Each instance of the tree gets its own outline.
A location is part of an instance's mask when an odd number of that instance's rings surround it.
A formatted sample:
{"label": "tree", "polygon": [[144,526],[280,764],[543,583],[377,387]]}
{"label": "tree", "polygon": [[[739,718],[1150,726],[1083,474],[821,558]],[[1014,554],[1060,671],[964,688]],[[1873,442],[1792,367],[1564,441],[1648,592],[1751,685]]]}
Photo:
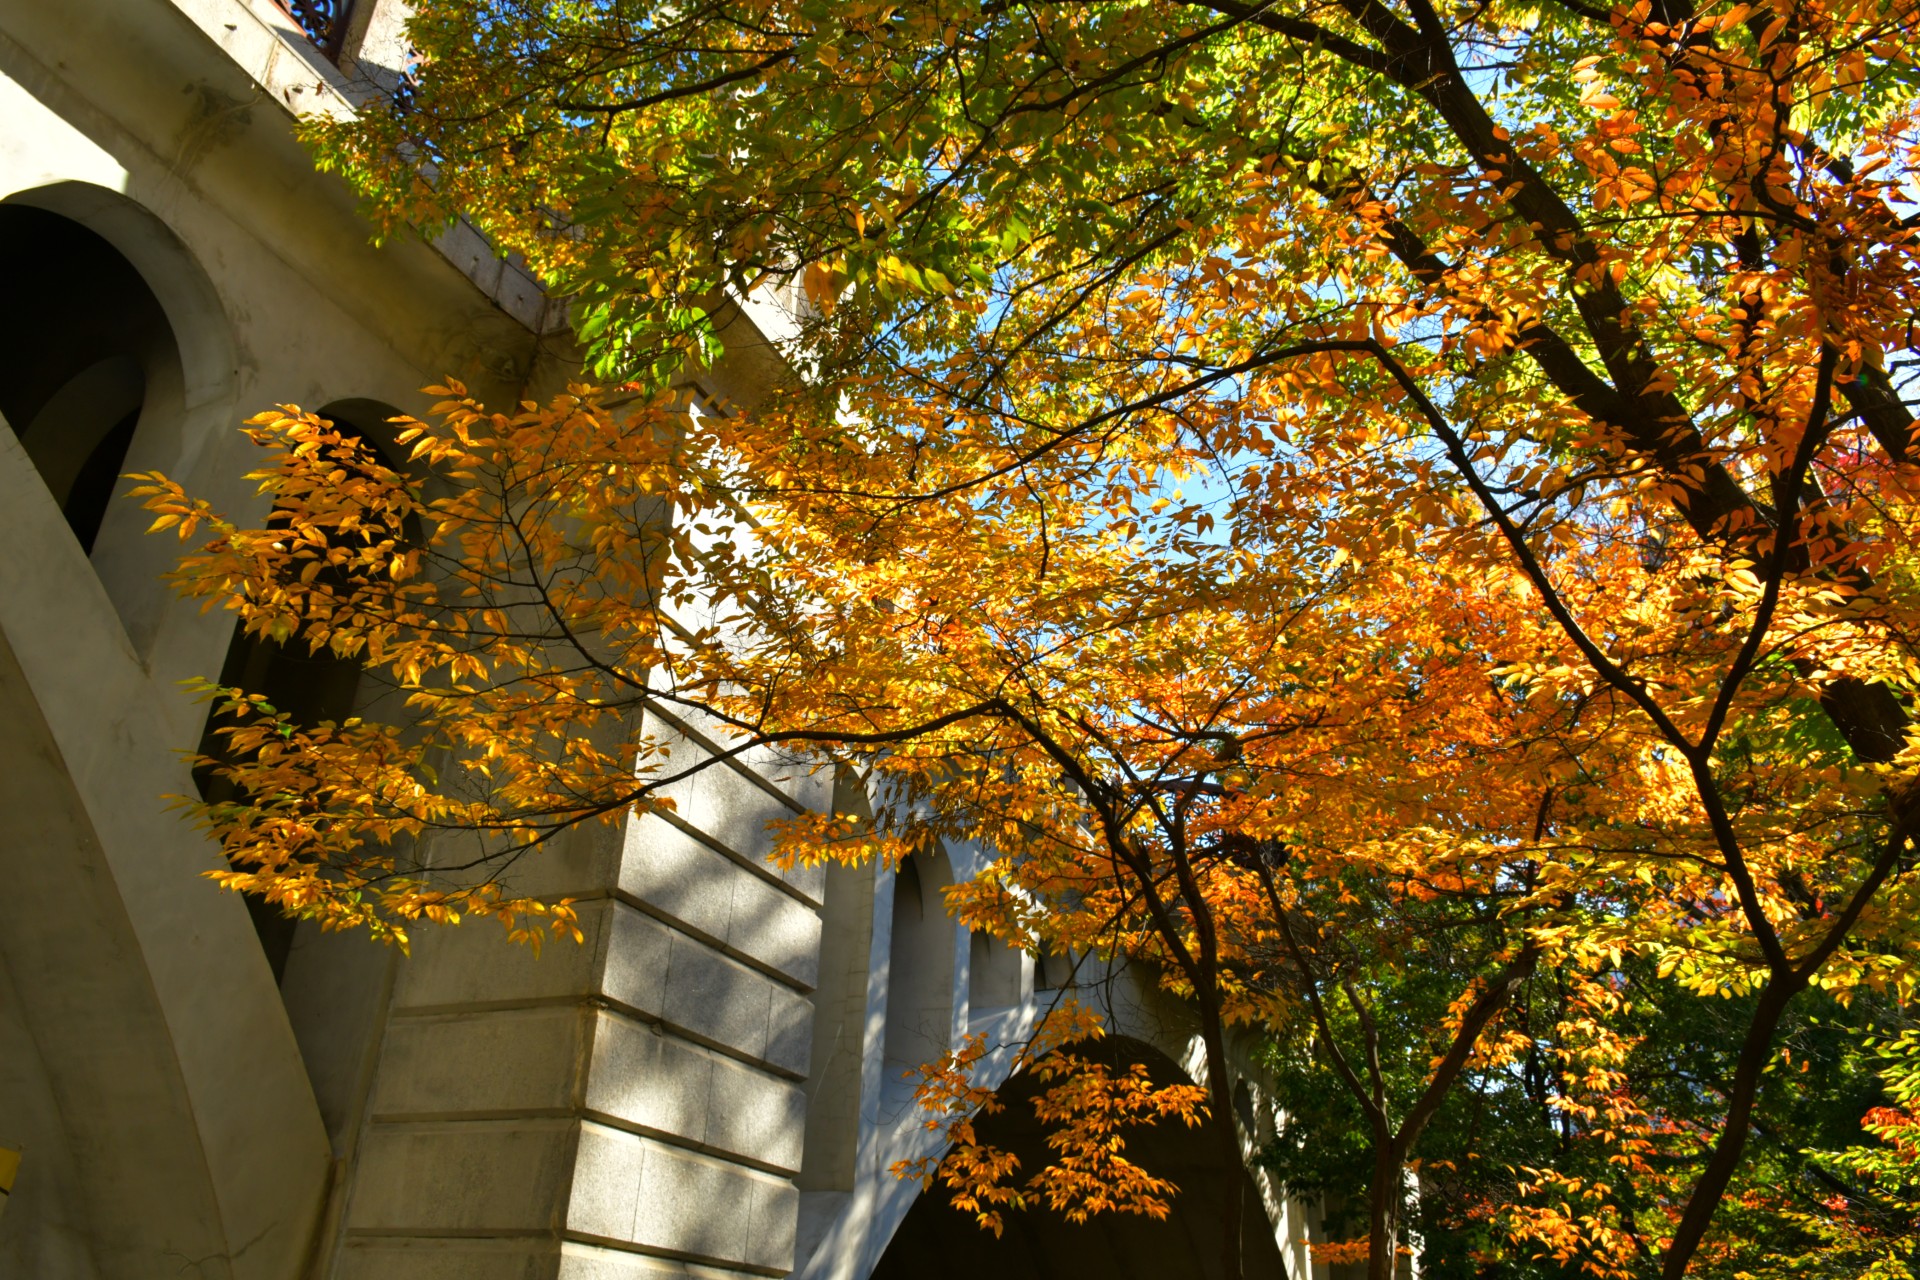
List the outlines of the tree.
{"label": "tree", "polygon": [[[1002,858],[956,905],[1009,937],[1137,954],[1197,1003],[1213,1064],[1209,1121],[1233,1155],[1223,1035],[1305,1016],[1372,1135],[1371,1273],[1387,1275],[1398,1240],[1398,1167],[1459,1083],[1524,1055],[1509,1002],[1543,960],[1590,992],[1572,1056],[1624,1060],[1622,973],[1742,1010],[1738,1044],[1698,1126],[1670,1134],[1618,1065],[1592,1068],[1554,1104],[1608,1142],[1694,1147],[1685,1180],[1645,1179],[1514,1227],[1593,1270],[1687,1272],[1740,1170],[1781,1028],[1809,988],[1903,1002],[1912,988],[1912,418],[1904,398],[1915,304],[1913,5],[1909,0],[1592,6],[1582,3],[969,4],[709,3],[682,6],[424,2],[410,27],[422,62],[402,104],[309,132],[390,229],[464,214],[571,294],[601,375],[629,380],[639,407],[616,419],[583,392],[507,417],[451,397],[414,436],[420,462],[461,486],[433,499],[292,411],[256,420],[288,526],[219,533],[186,567],[186,588],[237,607],[255,630],[366,657],[408,691],[419,725],[297,728],[262,714],[232,739],[242,802],[209,813],[239,869],[229,881],[335,923],[390,928],[423,911],[529,912],[489,872],[567,823],[624,812],[679,766],[631,727],[649,699],[882,775],[900,799],[865,833],[831,816],[787,833],[792,856],[893,856],[943,829],[989,832]],[[803,313],[790,355],[807,376],[749,414],[690,415],[672,388],[715,351],[726,290],[783,292]],[[1461,924],[1446,1023],[1413,1101],[1344,1054],[1380,1050],[1396,926],[1429,911]],[[428,885],[388,843],[431,831],[477,838],[471,883]],[[155,477],[148,499],[185,533],[212,514]]]}
{"label": "tree", "polygon": [[[1524,846],[1499,844],[1503,812],[1538,825],[1526,724],[1561,712],[1502,693],[1468,655],[1528,627],[1510,587],[1447,572],[1419,547],[1383,553],[1374,571],[1298,558],[1294,545],[1196,538],[1171,503],[1135,524],[1075,493],[1073,460],[1037,458],[1016,485],[946,503],[906,503],[877,527],[869,500],[755,489],[783,460],[746,445],[743,420],[687,413],[684,397],[665,396],[620,418],[574,395],[508,418],[456,399],[401,432],[422,462],[454,482],[439,498],[381,463],[359,440],[310,415],[264,414],[251,429],[275,454],[259,478],[281,513],[257,530],[232,526],[157,477],[146,496],[186,537],[211,520],[218,536],[182,565],[183,588],[237,608],[251,633],[362,658],[407,694],[408,724],[302,724],[243,690],[228,691],[220,773],[234,798],[200,806],[236,866],[222,881],[334,927],[363,927],[403,941],[410,920],[490,912],[531,937],[527,916],[570,930],[568,908],[505,894],[510,862],[569,825],[656,804],[661,787],[702,766],[632,728],[651,710],[719,725],[745,749],[771,745],[860,768],[880,804],[872,827],[834,813],[788,824],[780,842],[786,857],[899,858],[938,837],[983,839],[998,858],[952,898],[961,917],[1025,947],[1137,957],[1198,1008],[1210,1069],[1205,1095],[1077,1071],[1042,1098],[1063,1119],[1127,1104],[1151,1114],[1209,1115],[1225,1162],[1238,1162],[1225,1037],[1233,1023],[1261,1025],[1302,976],[1313,1001],[1322,928],[1338,928],[1343,893],[1316,907],[1319,880],[1355,882],[1375,901],[1467,901],[1491,916],[1529,908],[1540,893],[1499,884]],[[1003,1196],[1004,1161],[978,1150],[939,1171],[986,1209],[1017,1196],[1163,1213],[1166,1185],[1146,1176],[1132,1192],[1094,1127],[1055,1163]],[[1506,996],[1506,970],[1485,994],[1468,992],[1434,1096],[1449,1087]],[[906,466],[972,473],[977,456],[917,462],[820,443],[870,482]],[[932,1073],[928,1092],[978,1103],[955,1079],[964,1057]],[[1391,1258],[1399,1201],[1382,1195],[1375,1230]],[[1379,1149],[1393,1187],[1407,1156],[1405,1128]],[[1137,466],[1186,469],[1169,434]],[[1050,1073],[1044,1055],[1064,1042],[1049,1028],[1029,1056]],[[750,429],[784,454],[796,440]],[[1513,970],[1540,947],[1518,939]]]}
{"label": "tree", "polygon": [[1828,1193],[1817,1212],[1804,1211],[1798,1215],[1812,1238],[1805,1254],[1797,1260],[1807,1274],[1849,1275],[1900,1280],[1913,1275],[1916,1258],[1915,1232],[1920,1229],[1920,1202],[1915,1201],[1917,1147],[1914,1140],[1916,1087],[1920,1082],[1914,1056],[1920,1040],[1910,1025],[1898,1034],[1870,1041],[1872,1058],[1887,1092],[1882,1104],[1869,1108],[1859,1125],[1873,1141],[1848,1143],[1843,1150],[1808,1150],[1811,1168]]}

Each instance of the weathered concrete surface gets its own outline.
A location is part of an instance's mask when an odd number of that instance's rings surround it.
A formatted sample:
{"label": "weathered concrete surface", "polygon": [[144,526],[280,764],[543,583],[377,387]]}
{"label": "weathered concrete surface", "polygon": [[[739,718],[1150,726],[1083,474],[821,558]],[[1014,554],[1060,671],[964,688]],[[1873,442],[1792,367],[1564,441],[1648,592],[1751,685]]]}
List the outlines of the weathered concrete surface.
{"label": "weathered concrete surface", "polygon": [[[231,621],[172,602],[157,575],[176,553],[127,501],[110,503],[89,560],[11,429],[0,429],[0,700],[0,797],[10,836],[0,855],[0,954],[12,993],[0,1069],[25,1083],[0,1101],[0,1125],[26,1149],[21,1196],[0,1221],[0,1272],[25,1276],[296,1276],[308,1265],[336,1159],[316,1087],[327,1093],[337,1136],[357,1100],[353,1053],[311,1079],[299,1045],[371,1039],[386,956],[342,999],[343,966],[322,962],[301,990],[277,991],[240,901],[199,877],[216,863],[208,844],[165,808],[164,795],[192,789],[181,753],[197,744],[204,715],[178,681],[219,671]],[[373,249],[343,186],[317,175],[291,135],[291,118],[243,63],[299,64],[253,6],[208,0],[189,13],[163,0],[0,0],[0,200],[41,209],[100,235],[158,298],[170,360],[153,359],[126,470],[163,469],[240,515],[259,515],[238,419],[279,400],[323,404],[349,395],[418,408],[420,386],[452,372],[489,395],[517,387],[532,363],[535,338],[428,245]],[[67,298],[6,296],[5,307],[54,325]],[[210,22],[242,60],[207,35]]]}

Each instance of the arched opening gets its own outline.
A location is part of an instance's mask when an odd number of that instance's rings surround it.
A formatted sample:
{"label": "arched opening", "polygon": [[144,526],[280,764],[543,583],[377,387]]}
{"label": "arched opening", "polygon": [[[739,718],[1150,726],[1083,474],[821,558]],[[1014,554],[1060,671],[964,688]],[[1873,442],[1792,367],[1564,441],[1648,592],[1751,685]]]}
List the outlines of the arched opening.
{"label": "arched opening", "polygon": [[[875,867],[870,863],[851,866],[830,861],[824,880],[818,982],[812,995],[814,1015],[806,1098],[803,1164],[795,1181],[802,1194],[802,1222],[825,1201],[809,1202],[809,1196],[851,1192],[855,1182],[862,1080],[865,1068],[869,970],[874,924]],[[870,810],[862,783],[851,768],[842,768],[836,775],[832,801],[833,813],[870,820]],[[797,1257],[804,1258],[804,1249],[797,1245]]]}
{"label": "arched opening", "polygon": [[1257,1146],[1263,1139],[1255,1095],[1249,1082],[1244,1079],[1236,1083],[1233,1093],[1233,1104],[1235,1116],[1243,1141]]}
{"label": "arched opening", "polygon": [[1022,1001],[1022,952],[981,929],[970,932],[969,971],[969,1007],[970,1023],[977,1023],[981,1018],[1017,1006]]}
{"label": "arched opening", "polygon": [[[219,675],[219,684],[264,696],[269,704],[303,727],[341,721],[351,715],[360,679],[360,665],[327,652],[311,653],[298,641],[288,644],[248,635],[237,624]],[[298,922],[251,892],[243,899],[276,983],[282,985]],[[195,767],[194,780],[202,798],[211,803],[233,800],[237,792],[233,783],[208,764]],[[229,719],[216,708],[209,712],[197,754],[215,761],[227,755],[220,731]]]}
{"label": "arched opening", "polygon": [[[236,624],[219,676],[218,684],[264,697],[268,704],[303,728],[342,722],[363,710],[363,664],[325,649],[314,651],[303,639],[281,642],[250,634]],[[398,467],[390,445],[391,431],[385,420],[396,411],[372,401],[350,400],[327,405],[320,415],[363,442],[389,467]],[[283,984],[298,922],[251,893],[245,903],[277,984]],[[195,781],[203,799],[216,803],[234,797],[234,784],[209,764],[195,769]],[[216,707],[208,713],[197,753],[216,762],[226,755],[221,731],[228,718]],[[408,536],[418,537],[418,528],[409,528]]]}
{"label": "arched opening", "polygon": [[1050,946],[1045,946],[1034,956],[1034,983],[1036,991],[1054,991],[1066,989],[1076,985],[1075,960],[1070,952],[1056,950]]}
{"label": "arched opening", "polygon": [[[246,895],[246,906],[281,996],[334,1150],[344,1150],[348,1130],[370,1080],[379,1014],[392,957],[387,948],[357,935],[325,932],[311,922],[293,919],[258,897]],[[264,696],[269,704],[305,727],[381,715],[391,688],[368,677],[360,662],[324,649],[316,653],[300,638],[284,643],[248,635],[236,624],[218,683]],[[370,447],[386,466],[404,467],[388,419],[398,412],[380,402],[356,399],[329,403],[319,415]],[[222,715],[216,707],[206,718],[199,753],[214,760],[223,757]],[[234,783],[204,766],[194,776],[204,798],[215,801],[233,796]],[[405,539],[418,540],[422,531],[412,523],[403,531]]]}
{"label": "arched opening", "polygon": [[0,204],[0,448],[11,584],[0,592],[8,790],[0,799],[18,847],[5,868],[4,966],[29,1034],[11,1036],[0,1072],[38,1056],[54,1096],[34,1168],[63,1140],[73,1151],[76,1195],[88,1205],[84,1237],[49,1233],[36,1215],[26,1237],[57,1245],[56,1261],[82,1262],[69,1246],[91,1249],[104,1274],[141,1275],[159,1258],[224,1260],[244,1247],[250,1267],[297,1264],[328,1169],[311,1100],[238,911],[200,878],[208,847],[165,813],[163,795],[189,789],[179,752],[195,741],[175,679],[218,663],[218,642],[158,577],[179,554],[179,542],[143,534],[150,517],[125,496],[124,472],[159,470],[196,482],[225,473],[240,369],[223,300],[192,252],[162,220],[116,189],[70,180],[6,193]]}
{"label": "arched opening", "polygon": [[[1165,1221],[1137,1215],[1100,1214],[1079,1225],[1042,1206],[1006,1211],[1000,1236],[982,1229],[970,1214],[955,1210],[940,1188],[922,1194],[909,1210],[872,1275],[872,1280],[975,1280],[984,1274],[999,1280],[1162,1280],[1174,1276],[1222,1280],[1223,1202],[1228,1195],[1240,1196],[1242,1218],[1241,1269],[1247,1280],[1284,1280],[1286,1269],[1250,1175],[1237,1163],[1223,1168],[1217,1145],[1206,1129],[1165,1122],[1128,1130],[1126,1155],[1154,1174],[1171,1179],[1180,1189]],[[997,1091],[1004,1110],[975,1120],[977,1136],[1018,1156],[1023,1170],[1038,1169],[1048,1157],[1044,1129],[1031,1106],[1041,1087],[1023,1073]],[[1171,1059],[1141,1041],[1113,1036],[1078,1046],[1076,1052],[1105,1059],[1114,1068],[1143,1063],[1157,1084],[1187,1079]]]}
{"label": "arched opening", "polygon": [[9,304],[0,308],[0,413],[11,426],[82,549],[91,554],[142,417],[155,414],[178,414],[182,377],[179,347],[162,305],[139,271],[107,240],[80,223],[39,207],[0,203],[0,279],[5,281]]}
{"label": "arched opening", "polygon": [[911,1088],[905,1078],[915,1067],[942,1057],[951,1048],[953,1013],[953,973],[957,935],[945,908],[943,891],[951,882],[951,868],[943,852],[936,847],[922,850],[902,862],[896,874],[892,906],[886,1017],[882,1055],[889,1091]]}

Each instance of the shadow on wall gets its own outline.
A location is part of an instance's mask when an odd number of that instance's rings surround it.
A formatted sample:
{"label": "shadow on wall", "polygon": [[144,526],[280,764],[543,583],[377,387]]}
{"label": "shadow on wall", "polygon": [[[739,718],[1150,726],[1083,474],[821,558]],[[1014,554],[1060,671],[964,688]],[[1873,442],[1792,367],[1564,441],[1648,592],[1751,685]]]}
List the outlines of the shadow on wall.
{"label": "shadow on wall", "polygon": [[[1242,1243],[1243,1274],[1250,1280],[1281,1280],[1287,1275],[1249,1175],[1242,1167],[1222,1168],[1211,1137],[1202,1129],[1164,1123],[1129,1132],[1127,1154],[1151,1172],[1172,1179],[1181,1189],[1165,1222],[1132,1215],[1101,1215],[1079,1226],[1045,1207],[1007,1213],[1000,1237],[981,1229],[970,1215],[954,1209],[940,1188],[919,1196],[872,1275],[872,1280],[1127,1280],[1221,1280],[1221,1205],[1226,1194],[1240,1195],[1245,1221]],[[1044,1134],[1030,1103],[1037,1090],[1030,1076],[1020,1076],[998,1091],[1005,1110],[976,1123],[980,1140],[1011,1150],[1029,1172],[1045,1161]],[[1171,1060],[1142,1041],[1110,1036],[1079,1051],[1108,1057],[1113,1065],[1143,1062],[1156,1082],[1166,1083],[1187,1078]]]}

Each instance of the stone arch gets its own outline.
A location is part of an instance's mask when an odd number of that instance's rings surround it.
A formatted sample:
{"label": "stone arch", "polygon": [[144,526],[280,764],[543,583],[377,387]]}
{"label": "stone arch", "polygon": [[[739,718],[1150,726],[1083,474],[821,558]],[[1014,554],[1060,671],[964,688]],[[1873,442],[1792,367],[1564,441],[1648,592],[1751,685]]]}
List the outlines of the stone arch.
{"label": "stone arch", "polygon": [[[1127,1153],[1152,1172],[1171,1178],[1181,1189],[1166,1221],[1128,1215],[1100,1215],[1081,1225],[1043,1207],[1008,1212],[1000,1236],[981,1229],[971,1215],[955,1210],[939,1189],[921,1195],[909,1209],[871,1275],[871,1280],[975,1280],[984,1274],[1000,1280],[1164,1280],[1168,1275],[1220,1280],[1222,1219],[1218,1207],[1225,1194],[1239,1195],[1242,1207],[1242,1268],[1247,1280],[1280,1280],[1288,1274],[1251,1178],[1243,1167],[1222,1168],[1214,1140],[1205,1130],[1164,1123],[1129,1132]],[[1025,1072],[1003,1084],[997,1095],[1005,1110],[975,1122],[979,1137],[1020,1155],[1023,1168],[1032,1169],[1045,1159],[1044,1132],[1030,1105],[1040,1086]],[[1101,1058],[1116,1068],[1141,1062],[1158,1084],[1189,1078],[1171,1058],[1144,1041],[1114,1034],[1079,1046],[1077,1052]]]}
{"label": "stone arch", "polygon": [[[827,865],[822,892],[822,926],[817,985],[812,995],[814,1014],[807,1083],[803,1162],[795,1181],[803,1195],[802,1218],[825,1218],[855,1185],[868,1037],[867,1031],[873,946],[876,869],[872,864],[850,866],[833,861]],[[831,804],[834,813],[872,820],[866,793],[855,770],[843,767],[836,772]]]}
{"label": "stone arch", "polygon": [[[425,469],[409,460],[409,448],[399,441],[399,431],[391,419],[403,416],[400,410],[388,402],[366,397],[350,397],[329,401],[318,412],[319,416],[358,436],[377,453],[385,465],[417,482],[431,480]],[[341,695],[346,714],[400,723],[405,717],[404,698],[390,686],[370,677],[358,661],[333,659],[351,665],[357,676],[350,695]],[[424,537],[424,530],[414,518],[408,517],[402,540],[418,544]]]}
{"label": "stone arch", "polygon": [[[256,897],[245,897],[248,914],[275,981],[332,1146],[337,1153],[347,1146],[349,1129],[369,1087],[378,1047],[379,1025],[396,959],[391,949],[352,933],[327,933],[311,921],[295,920]],[[403,712],[391,690],[368,678],[361,661],[324,651],[316,653],[300,642],[280,643],[249,635],[236,623],[218,682],[259,694],[301,724],[339,723],[355,716],[398,718]],[[385,402],[360,396],[329,401],[316,413],[366,442],[390,468],[410,470],[391,420],[400,410]],[[220,714],[210,710],[203,729],[200,754],[218,756]],[[202,797],[221,798],[231,786],[206,769],[195,771]]]}
{"label": "stone arch", "polygon": [[[264,696],[268,703],[303,727],[342,722],[368,709],[362,662],[324,650],[316,652],[301,641],[279,642],[246,633],[243,624],[235,623],[219,675],[219,684]],[[388,466],[401,467],[401,456],[388,419],[399,412],[382,402],[355,397],[328,403],[318,414],[368,444]],[[277,984],[284,985],[286,967],[295,936],[297,922],[250,894],[246,899],[249,914]],[[195,770],[195,781],[202,798],[215,801],[231,798],[231,784],[209,766]],[[204,758],[220,757],[222,714],[216,707],[207,714],[198,750]]]}
{"label": "stone arch", "polygon": [[[351,716],[368,714],[383,697],[383,691],[368,689],[362,662],[325,651],[316,654],[300,644],[281,644],[246,636],[240,627],[234,627],[219,683],[265,694],[272,703],[304,725],[342,721]],[[384,464],[406,475],[411,471],[390,419],[400,412],[385,402],[364,398],[333,400],[318,410],[318,415],[369,445]],[[418,525],[410,521],[404,536],[416,540],[422,535]],[[216,717],[208,716],[208,729],[212,729]],[[202,751],[207,754],[207,741],[203,737]]]}
{"label": "stone arch", "polygon": [[178,413],[179,361],[176,339],[160,302],[136,268],[105,239],[72,219],[27,204],[0,202],[0,270],[20,296],[38,304],[0,309],[0,408],[60,509],[83,552],[91,553],[138,423],[148,413]]}
{"label": "stone arch", "polygon": [[[173,1060],[173,1032],[151,992],[135,921],[119,894],[107,850],[6,635],[0,634],[0,804],[8,816],[10,837],[0,856],[0,965],[6,972],[8,1042],[1,1045],[0,1140],[24,1152],[10,1220],[29,1214],[70,1219],[71,1255],[86,1262],[73,1273],[133,1278],[167,1252],[197,1257],[224,1248],[219,1210],[196,1130],[192,1097]],[[33,1275],[46,1244],[0,1231],[0,1270],[16,1264]]]}
{"label": "stone arch", "polygon": [[[367,714],[383,694],[365,688],[363,663],[328,652],[314,653],[299,644],[281,644],[249,636],[236,624],[223,665],[219,683],[266,695],[271,703],[303,725],[342,721],[351,716]],[[390,420],[400,412],[385,402],[364,398],[349,398],[329,402],[317,414],[367,443],[386,465],[404,474],[411,471]],[[207,755],[217,715],[210,714],[200,748]],[[418,525],[410,522],[405,536],[416,540],[422,535]],[[201,791],[205,795],[210,780],[200,777]]]}
{"label": "stone arch", "polygon": [[[173,604],[157,573],[178,551],[143,535],[145,521],[134,503],[108,501],[94,528],[90,558],[64,505],[82,476],[161,468],[179,473],[229,419],[233,364],[225,315],[197,262],[154,216],[119,194],[82,183],[54,183],[0,200],[0,253],[28,271],[5,279],[53,296],[22,296],[6,313],[10,390],[27,449],[0,408],[0,622],[0,804],[14,835],[0,854],[0,955],[23,1033],[0,1045],[0,1068],[12,1076],[25,1061],[45,1084],[50,1119],[22,1167],[22,1182],[64,1161],[93,1262],[104,1277],[149,1275],[161,1261],[193,1260],[203,1277],[262,1275],[290,1265],[306,1243],[326,1173],[324,1135],[264,968],[253,958],[243,912],[198,879],[210,852],[202,837],[166,813],[163,797],[188,787],[179,750],[194,740],[185,698],[146,664],[148,644]],[[99,272],[51,282],[34,255],[65,244]],[[109,438],[137,396],[139,413],[121,459]],[[38,448],[35,425],[54,406],[44,424],[59,447]],[[28,352],[46,354],[46,368],[23,368]],[[16,1260],[0,1248],[0,1271]]]}
{"label": "stone arch", "polygon": [[970,1027],[976,1026],[982,1019],[1018,1006],[1024,997],[1023,953],[985,930],[970,930],[969,943],[968,991]]}
{"label": "stone arch", "polygon": [[1057,950],[1050,946],[1045,946],[1034,956],[1034,985],[1036,991],[1064,991],[1076,985],[1076,964],[1074,955],[1064,950]]}
{"label": "stone arch", "polygon": [[895,874],[890,919],[887,996],[882,1055],[888,1091],[910,1092],[910,1083],[904,1077],[921,1064],[938,1059],[952,1047],[956,927],[946,912],[944,890],[953,883],[952,866],[943,849],[931,844],[902,861]]}
{"label": "stone arch", "polygon": [[128,196],[88,182],[64,181],[10,193],[0,204],[37,209],[79,224],[110,244],[139,274],[160,304],[178,347],[185,401],[192,406],[217,397],[231,386],[236,361],[230,323],[216,289],[191,252],[164,222]]}
{"label": "stone arch", "polygon": [[1243,1078],[1235,1082],[1232,1098],[1236,1122],[1243,1142],[1257,1146],[1265,1139],[1256,1093],[1251,1082]]}
{"label": "stone arch", "polygon": [[113,500],[130,486],[119,478],[126,471],[185,471],[229,420],[236,365],[231,326],[217,292],[193,255],[165,224],[130,198],[90,183],[64,181],[13,193],[0,200],[0,277],[8,280],[15,303],[0,312],[0,407],[53,496],[138,650],[146,650],[170,601],[159,577],[177,551],[144,535],[145,519],[135,503]]}
{"label": "stone arch", "polygon": [[398,408],[383,400],[360,396],[351,396],[331,400],[317,410],[318,416],[344,427],[349,427],[376,450],[387,464],[404,473],[413,474],[415,469],[407,461],[408,448],[400,442],[400,430],[391,419],[404,416]]}

